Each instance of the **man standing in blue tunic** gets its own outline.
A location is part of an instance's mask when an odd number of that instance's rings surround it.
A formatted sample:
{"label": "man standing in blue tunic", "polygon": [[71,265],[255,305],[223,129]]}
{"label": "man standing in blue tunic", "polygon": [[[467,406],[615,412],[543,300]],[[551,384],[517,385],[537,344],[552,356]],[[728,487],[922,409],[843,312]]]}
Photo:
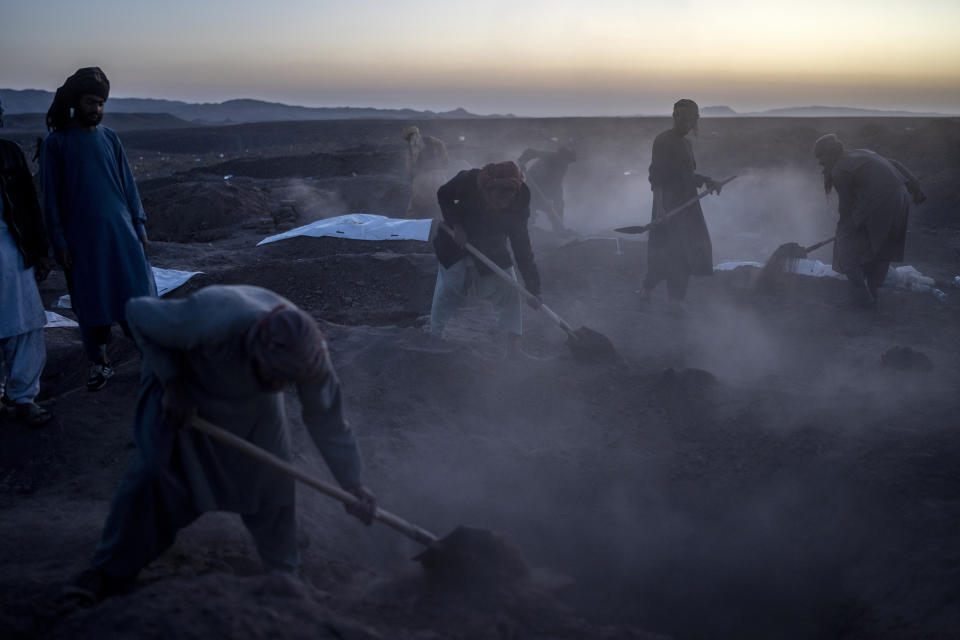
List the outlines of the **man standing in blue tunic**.
{"label": "man standing in blue tunic", "polygon": [[101,389],[113,374],[106,352],[112,325],[116,322],[129,335],[124,316],[124,305],[133,297],[156,294],[156,287],[146,253],[148,242],[145,226],[145,215],[133,176],[116,132],[100,125],[109,91],[109,81],[98,66],[78,69],[57,91],[47,115],[49,134],[43,142],[41,174],[47,230],[56,260],[65,271],[74,310],[77,315],[85,350],[91,366],[87,387],[91,392]]}
{"label": "man standing in blue tunic", "polygon": [[33,402],[39,391],[39,382],[46,358],[43,330],[46,318],[36,281],[45,279],[50,269],[47,240],[44,233],[41,213],[31,175],[23,152],[15,142],[0,139],[0,385],[3,389],[2,405],[28,426],[40,426],[50,419],[50,412]]}

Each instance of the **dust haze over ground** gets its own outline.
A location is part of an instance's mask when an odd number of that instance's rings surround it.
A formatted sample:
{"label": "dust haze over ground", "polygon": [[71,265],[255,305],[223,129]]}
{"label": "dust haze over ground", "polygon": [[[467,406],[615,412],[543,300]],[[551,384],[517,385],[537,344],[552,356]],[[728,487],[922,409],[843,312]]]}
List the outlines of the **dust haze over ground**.
{"label": "dust haze over ground", "polygon": [[[960,122],[954,119],[703,119],[693,143],[699,170],[717,179],[739,175],[721,194],[702,201],[716,259],[764,260],[782,242],[814,243],[833,234],[836,199],[826,197],[810,147],[819,134],[836,130],[850,147],[867,147],[902,161],[920,177],[931,200],[911,213],[906,263],[935,278],[948,299],[908,290],[885,290],[875,313],[854,306],[845,281],[787,276],[772,295],[754,293],[750,268],[693,280],[685,315],[672,314],[661,289],[650,305],[636,300],[645,262],[645,236],[615,238],[612,227],[649,221],[650,193],[646,177],[652,138],[670,124],[668,118],[422,121],[422,133],[444,139],[456,169],[519,156],[524,148],[575,147],[579,157],[566,176],[567,222],[580,235],[559,239],[539,220],[532,232],[546,303],[576,327],[586,326],[611,337],[624,363],[582,363],[571,358],[562,334],[541,314],[525,310],[524,356],[511,356],[486,330],[490,311],[479,305],[450,325],[445,341],[424,333],[437,266],[429,245],[301,238],[255,247],[261,237],[326,216],[358,211],[400,217],[407,199],[398,122],[260,123],[122,135],[147,211],[155,266],[204,271],[174,296],[214,283],[252,283],[276,290],[320,319],[344,386],[347,415],[360,437],[369,483],[384,507],[442,536],[462,524],[497,530],[521,549],[535,579],[486,591],[433,588],[410,560],[417,545],[383,527],[364,528],[309,489],[298,489],[302,582],[265,577],[238,517],[210,513],[182,532],[173,548],[145,572],[135,590],[87,611],[60,616],[52,606],[61,584],[82,568],[98,538],[115,485],[134,454],[130,431],[140,362],[131,344],[118,335],[111,349],[120,372],[100,394],[80,390],[85,373],[78,334],[50,329],[42,396],[57,419],[36,432],[4,418],[0,456],[1,628],[10,637],[289,637],[478,638],[951,637],[960,624],[955,588],[960,572],[957,394],[960,377],[960,292],[949,285],[960,272]],[[293,462],[325,478],[327,472],[296,417]],[[882,365],[882,356],[899,345],[928,356],[933,369]],[[66,289],[57,271],[41,288],[48,307]],[[830,262],[829,247],[811,257]]]}

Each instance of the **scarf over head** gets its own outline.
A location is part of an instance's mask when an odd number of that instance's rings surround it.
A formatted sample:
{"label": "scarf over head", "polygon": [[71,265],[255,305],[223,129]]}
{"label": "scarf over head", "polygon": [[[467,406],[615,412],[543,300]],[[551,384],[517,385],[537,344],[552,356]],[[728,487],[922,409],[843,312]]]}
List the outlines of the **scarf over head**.
{"label": "scarf over head", "polygon": [[106,101],[109,97],[110,84],[108,79],[99,67],[86,67],[78,70],[66,80],[62,88],[69,97],[71,102],[76,102],[81,97],[88,94],[97,96]]}
{"label": "scarf over head", "polygon": [[517,164],[512,161],[506,161],[499,163],[489,163],[481,169],[477,177],[477,185],[484,197],[491,206],[498,209],[506,207],[514,199],[524,180],[524,176]]}
{"label": "scarf over head", "polygon": [[261,374],[273,381],[286,382],[304,382],[316,378],[326,355],[326,346],[323,336],[312,317],[304,311],[279,304],[253,324],[247,335],[248,352],[259,364]]}
{"label": "scarf over head", "polygon": [[73,116],[72,110],[76,107],[81,97],[88,94],[97,96],[106,101],[109,96],[110,82],[99,67],[88,67],[80,69],[68,78],[62,86],[57,89],[52,103],[47,113],[46,122],[48,130],[57,131],[64,129],[71,123]]}
{"label": "scarf over head", "polygon": [[824,190],[827,195],[831,193],[834,187],[832,172],[833,167],[836,161],[843,153],[845,149],[843,143],[835,133],[829,133],[817,139],[814,145],[814,155],[823,166],[823,176]]}

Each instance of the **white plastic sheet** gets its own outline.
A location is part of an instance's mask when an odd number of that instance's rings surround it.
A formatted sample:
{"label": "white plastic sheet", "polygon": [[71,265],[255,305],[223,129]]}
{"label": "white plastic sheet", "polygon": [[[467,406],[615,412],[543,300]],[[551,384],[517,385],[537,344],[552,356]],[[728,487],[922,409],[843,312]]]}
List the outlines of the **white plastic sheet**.
{"label": "white plastic sheet", "polygon": [[45,311],[46,317],[46,321],[45,328],[73,327],[77,327],[78,323],[75,321],[50,311]]}
{"label": "white plastic sheet", "polygon": [[[919,292],[930,293],[941,300],[946,300],[946,294],[934,287],[935,282],[933,278],[924,275],[912,266],[906,265],[897,268],[890,267],[883,286],[902,288]],[[818,260],[798,259],[791,272],[801,275],[816,277],[827,277],[843,279],[847,277],[833,270],[831,265],[823,263]],[[765,265],[759,262],[751,261],[730,261],[716,265],[713,271],[729,271],[742,266],[748,266],[761,268]]]}
{"label": "white plastic sheet", "polygon": [[[194,276],[204,272],[192,272],[152,267],[153,273],[157,287],[159,296],[163,296],[181,286]],[[60,308],[68,309],[72,308],[71,300],[69,295],[64,295],[59,298],[56,306]]]}
{"label": "white plastic sheet", "polygon": [[[818,260],[800,259],[797,260],[792,272],[797,274],[818,277],[825,277],[844,278],[845,276],[834,271],[830,265],[823,263]],[[742,266],[748,266],[762,268],[765,263],[753,261],[731,261],[718,264],[714,267],[714,271],[726,271],[733,270]]]}
{"label": "white plastic sheet", "polygon": [[379,241],[386,240],[413,240],[426,241],[429,237],[432,219],[396,219],[378,215],[357,213],[323,219],[261,240],[257,246],[298,236],[319,237],[335,237],[351,239]]}

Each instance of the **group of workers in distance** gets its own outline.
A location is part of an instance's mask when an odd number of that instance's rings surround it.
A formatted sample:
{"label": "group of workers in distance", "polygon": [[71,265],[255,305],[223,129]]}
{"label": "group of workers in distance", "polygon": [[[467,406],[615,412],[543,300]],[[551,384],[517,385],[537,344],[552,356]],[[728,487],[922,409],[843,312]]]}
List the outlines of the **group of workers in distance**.
{"label": "group of workers in distance", "polygon": [[[295,386],[302,410],[302,420],[336,481],[356,498],[346,509],[368,525],[376,515],[376,497],[363,483],[361,457],[354,434],[344,417],[342,395],[323,335],[311,315],[272,291],[248,285],[206,287],[182,299],[158,299],[148,258],[149,242],[137,187],[116,133],[100,124],[111,85],[101,68],[78,69],[58,90],[46,118],[49,131],[40,154],[43,207],[39,203],[26,161],[17,144],[0,140],[0,336],[4,405],[21,421],[37,427],[51,418],[35,401],[46,356],[42,330],[46,320],[37,285],[50,271],[50,250],[64,272],[90,365],[87,389],[100,391],[114,373],[106,352],[113,323],[137,345],[144,369],[132,427],[137,454],[114,496],[100,542],[89,566],[64,593],[71,602],[89,605],[132,586],[140,570],[170,547],[178,531],[209,510],[240,513],[267,570],[292,573],[299,565],[293,480],[190,427],[194,414],[227,429],[279,458],[290,459],[290,433],[282,391]],[[428,329],[439,335],[467,295],[488,297],[499,310],[497,328],[515,341],[523,332],[521,296],[466,251],[467,243],[524,284],[536,309],[542,287],[527,228],[533,208],[547,214],[555,231],[565,232],[562,181],[576,154],[569,148],[551,152],[528,149],[518,159],[464,170],[437,185],[449,162],[443,143],[410,127],[404,131],[413,188],[408,214],[430,211],[423,194],[429,191],[448,229],[433,238],[439,265]],[[826,191],[837,190],[840,200],[834,266],[875,297],[890,261],[902,259],[909,203],[925,200],[918,181],[900,164],[867,150],[847,150],[834,134],[817,139],[814,151],[823,168]],[[690,276],[712,274],[712,247],[700,204],[691,204],[650,233],[643,297],[665,280],[670,300],[683,301]],[[696,131],[700,112],[692,99],[674,104],[673,127],[655,138],[649,178],[653,194],[653,220],[696,195],[699,186],[719,193],[721,184],[697,172],[688,133]]]}

